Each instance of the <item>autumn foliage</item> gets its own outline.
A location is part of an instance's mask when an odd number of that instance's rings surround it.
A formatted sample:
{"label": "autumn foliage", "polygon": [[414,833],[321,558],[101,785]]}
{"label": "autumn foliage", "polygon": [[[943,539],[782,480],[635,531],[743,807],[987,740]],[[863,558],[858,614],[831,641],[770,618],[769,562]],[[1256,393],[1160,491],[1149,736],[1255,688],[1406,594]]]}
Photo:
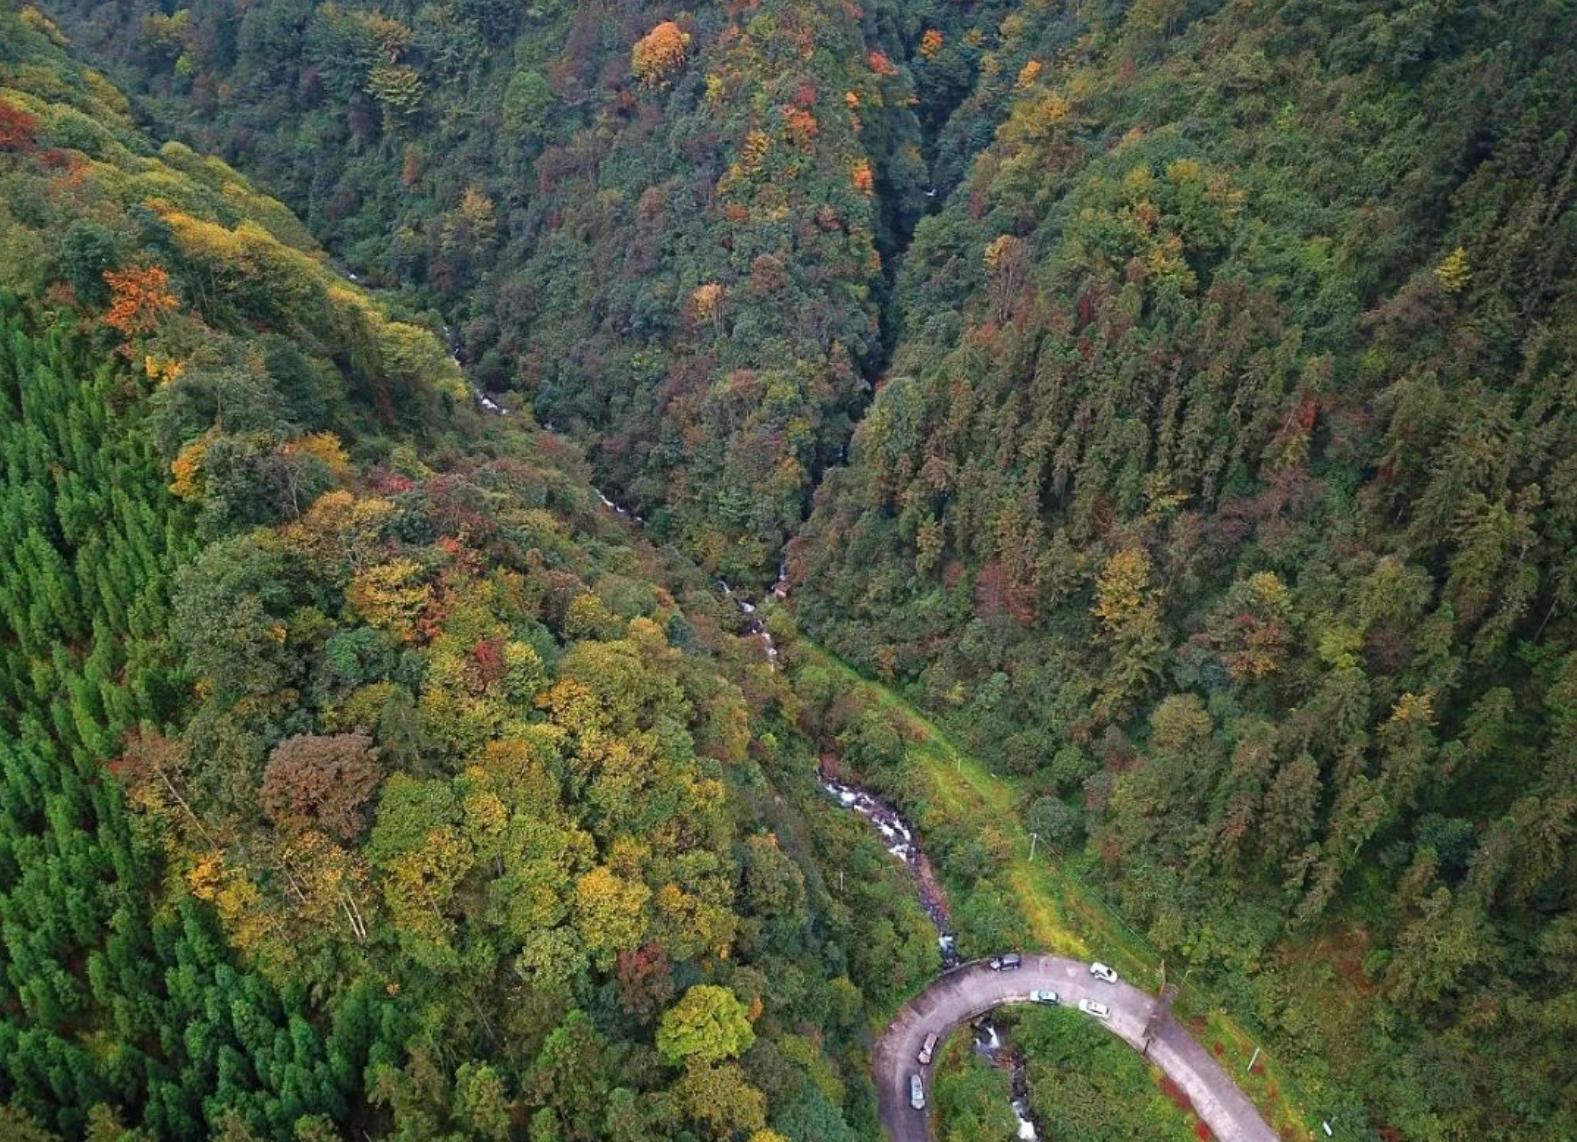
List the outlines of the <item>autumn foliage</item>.
{"label": "autumn foliage", "polygon": [[25,151],[31,150],[35,141],[38,124],[37,118],[31,114],[6,102],[0,102],[0,150]]}
{"label": "autumn foliage", "polygon": [[674,21],[664,21],[656,26],[635,44],[632,50],[632,70],[644,84],[657,85],[664,81],[683,61],[690,38]]}
{"label": "autumn foliage", "polygon": [[274,748],[264,772],[260,794],[263,810],[275,823],[294,828],[315,825],[340,839],[352,839],[364,825],[360,810],[377,786],[379,775],[376,749],[365,731],[325,736],[302,734],[287,738]]}
{"label": "autumn foliage", "polygon": [[199,481],[202,457],[210,442],[205,438],[200,438],[185,445],[170,463],[171,478],[170,491],[179,498],[188,501],[195,501],[200,498],[202,491]]}
{"label": "autumn foliage", "polygon": [[718,320],[725,291],[720,283],[710,282],[697,287],[692,293],[692,306],[696,320],[703,322],[714,322]]}
{"label": "autumn foliage", "polygon": [[105,271],[103,276],[111,291],[111,305],[104,319],[106,324],[129,337],[147,334],[154,330],[161,314],[178,308],[179,301],[170,290],[168,273],[161,267],[155,265]]}
{"label": "autumn foliage", "polygon": [[787,132],[790,139],[799,146],[807,147],[819,132],[819,126],[815,117],[810,111],[797,107],[784,108],[783,114]]}

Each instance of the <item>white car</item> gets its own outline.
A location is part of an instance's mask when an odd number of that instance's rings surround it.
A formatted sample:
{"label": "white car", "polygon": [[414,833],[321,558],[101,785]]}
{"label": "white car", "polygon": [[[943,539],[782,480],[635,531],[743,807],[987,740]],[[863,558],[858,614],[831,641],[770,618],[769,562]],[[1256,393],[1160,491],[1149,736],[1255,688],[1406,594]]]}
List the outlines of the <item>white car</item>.
{"label": "white car", "polygon": [[1095,1018],[1103,1020],[1109,1020],[1111,1015],[1110,1008],[1106,1005],[1097,1001],[1084,999],[1079,1002],[1080,1011]]}
{"label": "white car", "polygon": [[1030,1003],[1045,1004],[1055,1005],[1059,1003],[1059,997],[1057,992],[1048,990],[1032,990],[1029,994]]}
{"label": "white car", "polygon": [[925,1109],[926,1103],[922,1079],[919,1074],[912,1074],[910,1081],[910,1099],[912,1108],[918,1111]]}
{"label": "white car", "polygon": [[1104,963],[1096,962],[1090,965],[1089,971],[1092,976],[1109,984],[1114,984],[1118,982],[1118,975],[1116,971]]}

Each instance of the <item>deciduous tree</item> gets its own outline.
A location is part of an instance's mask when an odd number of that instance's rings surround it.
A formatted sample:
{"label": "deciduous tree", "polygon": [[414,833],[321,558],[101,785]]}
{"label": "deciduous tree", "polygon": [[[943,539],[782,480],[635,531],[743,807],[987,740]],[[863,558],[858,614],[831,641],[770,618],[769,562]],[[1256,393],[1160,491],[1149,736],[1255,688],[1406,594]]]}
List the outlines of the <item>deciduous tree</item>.
{"label": "deciduous tree", "polygon": [[171,290],[168,272],[158,264],[104,271],[103,278],[110,291],[110,307],[104,318],[105,323],[129,338],[149,334],[157,328],[161,317],[179,307],[179,300]]}
{"label": "deciduous tree", "polygon": [[361,810],[376,788],[379,777],[378,757],[368,733],[360,731],[327,736],[304,734],[287,738],[273,749],[264,772],[260,798],[265,813],[278,824],[296,830],[312,824],[343,840],[353,839],[366,826]]}
{"label": "deciduous tree", "polygon": [[673,21],[665,21],[656,25],[633,46],[630,65],[637,78],[647,85],[657,85],[664,81],[684,60],[690,36]]}
{"label": "deciduous tree", "polygon": [[709,1064],[736,1057],[754,1042],[755,1036],[744,1006],[728,988],[712,985],[697,985],[688,989],[679,1002],[665,1012],[660,1020],[656,1038],[657,1050],[668,1062],[677,1065],[691,1061]]}

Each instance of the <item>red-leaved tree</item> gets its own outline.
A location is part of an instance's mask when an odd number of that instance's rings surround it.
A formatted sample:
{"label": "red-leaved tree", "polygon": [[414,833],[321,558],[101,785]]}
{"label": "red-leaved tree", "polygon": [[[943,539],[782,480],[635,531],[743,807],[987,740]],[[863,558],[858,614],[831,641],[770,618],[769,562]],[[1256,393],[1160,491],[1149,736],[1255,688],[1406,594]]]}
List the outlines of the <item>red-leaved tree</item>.
{"label": "red-leaved tree", "polygon": [[365,731],[324,736],[303,734],[287,738],[274,748],[264,771],[260,794],[263,811],[277,824],[291,829],[314,825],[345,841],[355,837],[365,825],[361,809],[376,788],[379,774],[376,750]]}
{"label": "red-leaved tree", "polygon": [[0,151],[11,151],[24,152],[31,151],[35,143],[39,121],[33,114],[6,102],[0,100]]}

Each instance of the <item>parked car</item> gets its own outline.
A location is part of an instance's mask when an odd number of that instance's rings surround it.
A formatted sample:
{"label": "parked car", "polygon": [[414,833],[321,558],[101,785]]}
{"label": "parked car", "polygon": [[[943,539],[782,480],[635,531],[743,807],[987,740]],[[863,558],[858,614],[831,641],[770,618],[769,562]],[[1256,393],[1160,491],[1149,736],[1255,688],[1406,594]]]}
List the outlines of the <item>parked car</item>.
{"label": "parked car", "polygon": [[924,1110],[926,1103],[922,1079],[919,1073],[911,1074],[910,1085],[910,1099],[912,1108],[916,1110]]}
{"label": "parked car", "polygon": [[1109,984],[1114,984],[1118,982],[1118,975],[1116,971],[1104,963],[1096,962],[1091,964],[1089,970],[1091,975]]}
{"label": "parked car", "polygon": [[1022,955],[1015,952],[992,957],[988,964],[993,971],[1005,971],[1018,969],[1022,963]]}
{"label": "parked car", "polygon": [[1046,1004],[1055,1005],[1059,1003],[1059,997],[1057,992],[1049,990],[1031,990],[1029,997],[1031,1002],[1039,1004]]}
{"label": "parked car", "polygon": [[1085,999],[1079,1001],[1079,1009],[1084,1013],[1098,1019],[1105,1020],[1110,1019],[1110,1009],[1107,1005],[1093,1000]]}
{"label": "parked car", "polygon": [[917,1056],[917,1061],[923,1065],[929,1064],[932,1060],[938,1040],[938,1033],[933,1031],[927,1034],[923,1044]]}

